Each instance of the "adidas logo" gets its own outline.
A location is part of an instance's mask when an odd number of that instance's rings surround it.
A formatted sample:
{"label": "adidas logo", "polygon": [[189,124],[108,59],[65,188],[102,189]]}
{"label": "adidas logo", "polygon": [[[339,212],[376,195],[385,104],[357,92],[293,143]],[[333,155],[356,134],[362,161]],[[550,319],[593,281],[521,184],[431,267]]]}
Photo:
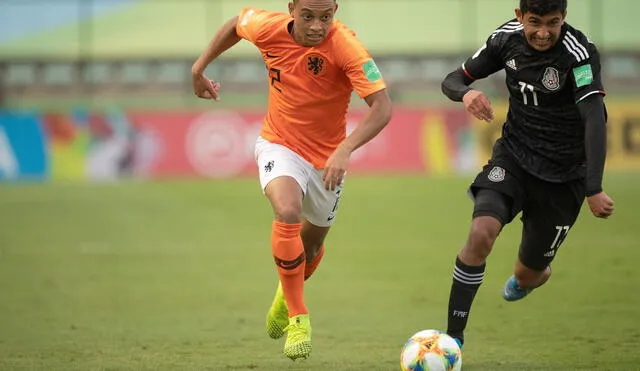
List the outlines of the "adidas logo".
{"label": "adidas logo", "polygon": [[545,256],[543,257],[551,257],[555,256],[555,250],[551,250],[549,251],[543,255]]}
{"label": "adidas logo", "polygon": [[517,67],[515,59],[510,59],[510,60],[506,62],[506,66],[512,69],[513,70],[517,70]]}

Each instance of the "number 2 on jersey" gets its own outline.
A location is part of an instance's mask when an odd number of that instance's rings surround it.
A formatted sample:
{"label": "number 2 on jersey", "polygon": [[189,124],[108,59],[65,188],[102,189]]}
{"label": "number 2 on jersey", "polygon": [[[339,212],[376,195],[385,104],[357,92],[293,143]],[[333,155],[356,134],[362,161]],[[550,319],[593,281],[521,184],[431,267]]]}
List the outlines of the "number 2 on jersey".
{"label": "number 2 on jersey", "polygon": [[537,92],[535,91],[535,87],[532,85],[519,81],[518,83],[520,86],[520,90],[523,95],[523,101],[525,105],[528,105],[528,93],[529,91],[533,98],[533,104],[534,106],[538,106]]}
{"label": "number 2 on jersey", "polygon": [[278,69],[274,68],[270,68],[269,73],[269,75],[271,79],[271,86],[279,92],[282,92],[281,87],[279,87],[279,86],[281,82],[281,71]]}

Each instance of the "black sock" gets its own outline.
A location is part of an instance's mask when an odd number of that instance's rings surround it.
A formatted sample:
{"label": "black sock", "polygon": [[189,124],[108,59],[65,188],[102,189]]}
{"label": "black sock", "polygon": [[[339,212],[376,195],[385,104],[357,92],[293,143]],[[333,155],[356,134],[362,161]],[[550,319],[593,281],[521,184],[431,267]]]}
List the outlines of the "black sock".
{"label": "black sock", "polygon": [[463,332],[466,326],[470,311],[471,306],[478,289],[483,281],[486,263],[480,266],[470,266],[466,265],[457,257],[453,275],[453,281],[450,293],[448,312],[448,324],[447,333],[451,336],[457,338],[462,342],[464,342]]}

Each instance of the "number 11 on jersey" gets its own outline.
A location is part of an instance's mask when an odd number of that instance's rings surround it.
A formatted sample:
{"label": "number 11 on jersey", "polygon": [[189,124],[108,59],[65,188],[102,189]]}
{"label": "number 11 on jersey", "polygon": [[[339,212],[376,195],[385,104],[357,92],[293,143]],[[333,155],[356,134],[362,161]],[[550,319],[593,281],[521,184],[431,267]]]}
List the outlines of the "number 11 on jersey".
{"label": "number 11 on jersey", "polygon": [[527,90],[530,92],[533,97],[533,104],[534,106],[538,106],[537,92],[535,90],[534,86],[520,81],[518,83],[520,86],[520,90],[523,95],[523,101],[525,105],[529,104],[528,101],[528,95]]}

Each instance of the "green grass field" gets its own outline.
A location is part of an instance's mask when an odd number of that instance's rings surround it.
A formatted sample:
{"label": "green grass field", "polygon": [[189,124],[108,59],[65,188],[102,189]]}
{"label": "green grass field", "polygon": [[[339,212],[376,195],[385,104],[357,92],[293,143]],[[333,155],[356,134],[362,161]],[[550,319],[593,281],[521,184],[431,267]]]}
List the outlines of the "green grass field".
{"label": "green grass field", "polygon": [[[307,304],[311,312],[314,332],[312,358],[294,363],[282,356],[282,341],[271,341],[264,332],[264,318],[278,279],[269,246],[271,213],[255,179],[143,183],[129,182],[107,185],[28,185],[0,186],[0,370],[399,370],[399,354],[404,341],[417,330],[444,327],[454,256],[466,237],[471,207],[464,190],[470,178],[438,179],[419,177],[354,177],[348,180],[336,225],[328,239],[325,260],[306,287]],[[606,177],[606,190],[618,202],[615,216],[607,221],[593,218],[586,208],[561,249],[550,283],[521,302],[507,303],[499,296],[503,283],[511,272],[519,241],[520,221],[505,229],[488,263],[488,272],[472,312],[464,353],[464,370],[640,370],[640,305],[639,242],[640,174],[611,174]]]}

